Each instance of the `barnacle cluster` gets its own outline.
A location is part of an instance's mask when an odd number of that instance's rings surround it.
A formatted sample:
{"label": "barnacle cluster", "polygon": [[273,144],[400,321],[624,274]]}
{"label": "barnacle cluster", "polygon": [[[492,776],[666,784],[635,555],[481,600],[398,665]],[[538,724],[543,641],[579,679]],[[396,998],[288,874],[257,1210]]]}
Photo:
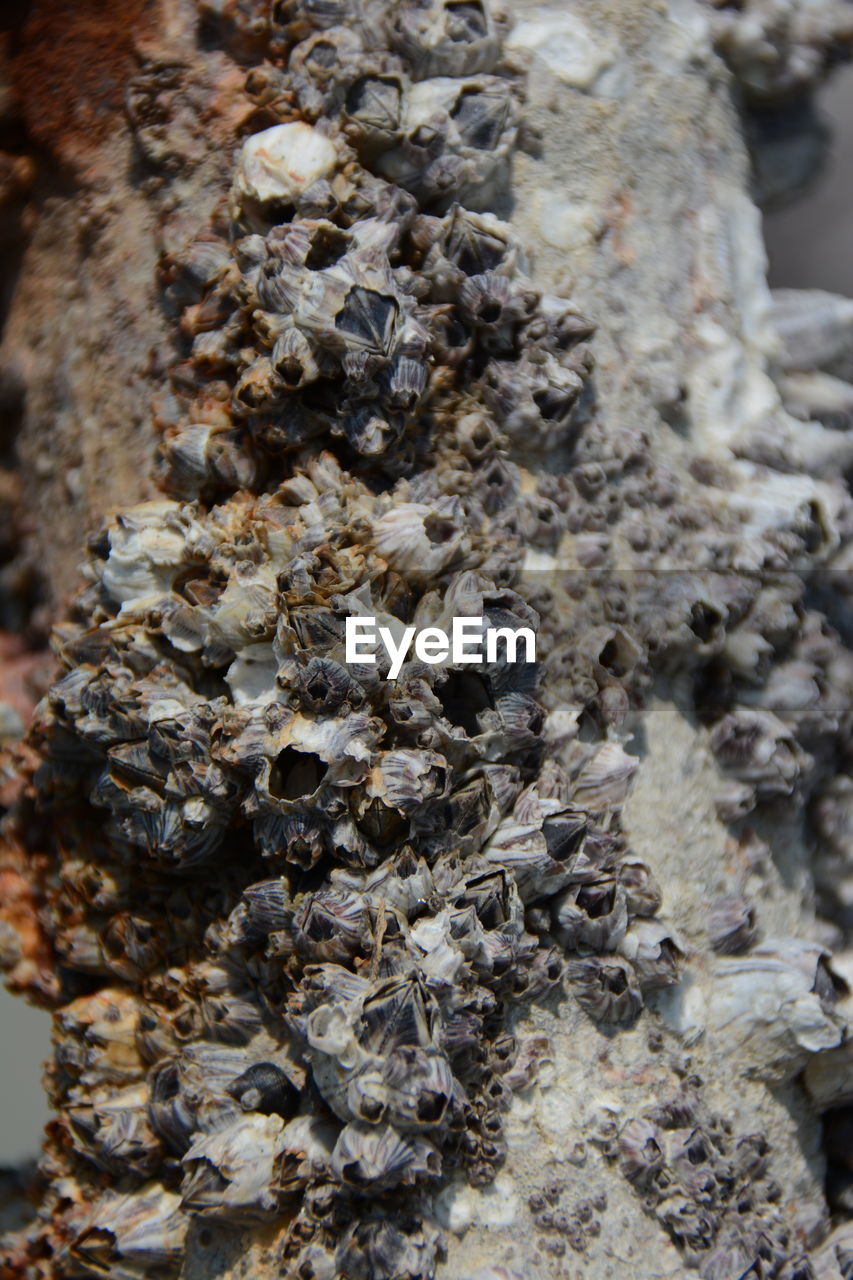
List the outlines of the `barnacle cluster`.
{"label": "barnacle cluster", "polygon": [[[504,660],[476,669],[409,661],[393,684],[381,666],[344,664],[344,618],[368,612],[392,627],[478,615],[504,626],[539,620],[509,584],[517,547],[475,497],[406,482],[377,495],[322,452],[268,495],[237,495],[210,511],[165,500],[126,511],[92,548],[92,584],[57,642],[67,673],[53,686],[37,724],[44,759],[37,780],[43,804],[75,816],[50,908],[49,930],[66,971],[103,985],[63,1005],[54,1095],[64,1144],[90,1175],[124,1175],[140,1188],[76,1207],[69,1218],[69,1256],[90,1269],[107,1257],[115,1275],[138,1275],[152,1260],[136,1258],[135,1230],[162,1233],[157,1262],[166,1266],[192,1215],[249,1223],[299,1208],[286,1250],[288,1265],[345,1269],[339,1240],[361,1197],[420,1186],[456,1164],[475,1182],[491,1180],[503,1157],[502,1114],[512,1094],[503,1079],[516,1053],[502,1010],[554,988],[570,951],[569,975],[581,1005],[605,1027],[633,1022],[644,992],[677,980],[677,946],[653,918],[661,898],[649,872],[604,818],[635,767],[615,743],[586,750],[569,769],[541,760],[544,715],[528,665]],[[434,1241],[416,1273],[428,1275]]]}
{"label": "barnacle cluster", "polygon": [[[515,80],[497,70],[501,28],[478,3],[383,11],[379,49],[371,21],[337,26],[322,5],[273,10],[271,51],[288,50],[287,71],[272,63],[249,73],[247,89],[261,108],[287,116],[241,144],[227,218],[164,262],[165,284],[184,348],[157,412],[163,436],[158,476],[170,497],[123,512],[91,544],[89,587],[55,641],[63,670],[36,719],[37,797],[58,853],[45,881],[42,925],[59,961],[56,1002],[57,1051],[51,1089],[58,1116],[42,1213],[52,1216],[59,1267],[131,1278],[175,1269],[193,1219],[288,1222],[281,1263],[294,1276],[431,1276],[440,1237],[417,1210],[422,1189],[455,1164],[475,1183],[491,1180],[503,1157],[502,1121],[516,1049],[505,1008],[553,989],[568,949],[578,1001],[606,1027],[634,1021],[646,990],[675,981],[677,949],[653,919],[661,895],[607,815],[635,767],[614,742],[543,764],[544,707],[537,701],[536,668],[502,657],[480,669],[409,661],[393,683],[384,667],[344,662],[344,620],[368,614],[396,631],[471,615],[497,626],[538,626],[538,613],[514,589],[525,543],[549,541],[560,512],[510,458],[514,442],[545,449],[568,435],[589,368],[589,324],[569,302],[540,296],[523,274],[520,248],[505,223],[454,202],[470,188],[485,200],[514,136]],[[38,1230],[21,1247],[33,1267],[44,1248]]]}
{"label": "barnacle cluster", "polygon": [[[164,487],[176,496],[214,498],[242,487],[262,488],[285,475],[294,452],[318,442],[332,443],[347,466],[358,472],[400,476],[422,461],[459,412],[461,391],[486,420],[478,432],[484,450],[491,441],[549,448],[570,429],[591,363],[584,340],[593,328],[570,302],[538,295],[521,271],[520,246],[507,225],[491,215],[474,213],[456,204],[444,215],[420,212],[413,196],[365,171],[318,178],[296,196],[293,218],[233,241],[208,234],[166,263],[167,290],[188,343],[187,357],[172,369],[172,395],[160,406],[159,423],[164,429],[161,470]],[[293,147],[332,144],[305,124],[284,124],[257,136],[287,134],[284,144],[291,165]],[[308,140],[287,132],[307,130]]]}
{"label": "barnacle cluster", "polygon": [[681,1250],[686,1262],[696,1267],[703,1280],[723,1280],[750,1272],[769,1277],[805,1280],[816,1275],[807,1256],[789,1230],[782,1225],[774,1208],[782,1191],[768,1174],[768,1140],[760,1133],[736,1135],[725,1118],[707,1112],[699,1100],[695,1081],[688,1081],[680,1092],[656,1104],[647,1113],[622,1125],[612,1151],[626,1177]]}
{"label": "barnacle cluster", "polygon": [[[740,564],[746,535],[738,521],[714,523],[633,429],[591,432],[591,324],[569,300],[542,295],[527,278],[521,244],[494,212],[517,131],[522,84],[503,56],[504,21],[477,1],[276,0],[270,5],[200,0],[199,15],[245,66],[253,132],[237,141],[231,185],[207,230],[163,257],[164,302],[175,323],[175,356],[155,408],[163,498],[122,512],[90,540],[89,585],[55,639],[62,672],[36,716],[36,806],[27,838],[47,847],[24,891],[23,854],[7,871],[17,914],[9,964],[18,986],[55,1005],[56,1055],[49,1082],[57,1116],[45,1160],[42,1217],[4,1256],[30,1276],[105,1274],[128,1280],[173,1274],[199,1224],[277,1224],[280,1272],[303,1280],[431,1278],[442,1247],[428,1198],[442,1172],[458,1168],[476,1185],[493,1179],[504,1155],[502,1113],[530,1076],[516,1064],[511,1012],[567,980],[576,1002],[605,1032],[635,1022],[649,993],[677,983],[683,946],[658,916],[662,893],[621,829],[619,811],[638,763],[622,746],[630,714],[656,672],[688,672],[721,776],[718,811],[733,823],[768,801],[815,797],[816,822],[840,831],[838,746],[848,740],[853,669],[801,579],[782,570],[829,540],[823,511],[805,499],[762,535],[755,576],[715,571]],[[623,1169],[693,1259],[723,1248],[747,1178],[763,1178],[762,1152],[707,1121],[690,1097],[623,1132]],[[345,661],[345,621],[370,615],[394,634],[469,617],[538,630],[547,654],[543,674],[503,653],[483,667],[409,659],[393,681],[386,665]],[[711,904],[708,935],[734,985],[758,936],[750,905],[734,892]],[[574,540],[580,575],[522,574]],[[833,1029],[816,958],[802,997]],[[154,154],[149,96],[136,89],[130,113]],[[562,474],[521,465],[559,448]],[[680,390],[662,386],[660,413],[677,412]],[[634,572],[612,573],[614,546]],[[698,572],[653,574],[688,562]]]}

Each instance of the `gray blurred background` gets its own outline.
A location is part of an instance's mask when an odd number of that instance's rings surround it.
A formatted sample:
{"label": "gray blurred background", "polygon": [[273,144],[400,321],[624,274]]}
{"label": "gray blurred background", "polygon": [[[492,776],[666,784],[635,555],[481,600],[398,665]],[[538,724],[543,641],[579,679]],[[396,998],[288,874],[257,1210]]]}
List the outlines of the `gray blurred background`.
{"label": "gray blurred background", "polygon": [[[767,215],[765,227],[772,285],[822,288],[853,296],[853,219],[849,207],[853,196],[853,66],[839,73],[819,99],[834,132],[830,161],[812,189],[795,206]],[[41,1142],[41,1130],[48,1116],[41,1085],[42,1064],[49,1054],[49,1015],[32,1009],[0,988],[0,1166],[35,1157]]]}
{"label": "gray blurred background", "polygon": [[830,160],[813,188],[792,207],[768,215],[765,221],[770,277],[772,285],[801,288],[820,288],[853,296],[853,217],[850,210],[853,197],[853,66],[841,70],[819,98],[824,115],[830,120],[832,135]]}

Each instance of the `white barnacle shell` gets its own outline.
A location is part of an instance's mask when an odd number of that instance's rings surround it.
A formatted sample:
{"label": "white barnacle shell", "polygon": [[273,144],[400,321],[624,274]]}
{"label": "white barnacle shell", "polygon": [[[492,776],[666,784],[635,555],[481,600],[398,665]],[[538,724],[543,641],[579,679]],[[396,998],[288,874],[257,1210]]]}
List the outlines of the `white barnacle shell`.
{"label": "white barnacle shell", "polygon": [[69,1247],[70,1255],[88,1271],[113,1277],[117,1280],[138,1280],[154,1269],[170,1272],[178,1265],[183,1255],[189,1219],[181,1210],[180,1197],[156,1183],[151,1183],[129,1194],[106,1193],[96,1202],[89,1218]]}
{"label": "white barnacle shell", "polygon": [[399,572],[430,576],[439,573],[464,554],[469,540],[466,533],[464,516],[458,503],[443,501],[433,508],[421,503],[398,503],[375,521],[373,528],[374,545],[377,553]]}
{"label": "white barnacle shell", "polygon": [[186,517],[179,503],[164,500],[140,504],[119,516],[109,532],[110,551],[102,571],[102,582],[109,596],[116,602],[133,607],[142,599],[169,591],[179,567],[188,558],[194,534],[201,535],[201,527]]}
{"label": "white barnacle shell", "polygon": [[281,1135],[280,1146],[282,1151],[279,1173],[279,1179],[283,1192],[295,1191],[306,1184],[310,1178],[327,1169],[339,1130],[337,1125],[317,1115],[306,1115],[296,1117],[287,1123]]}
{"label": "white barnacle shell", "polygon": [[277,202],[294,203],[314,182],[332,175],[337,162],[337,152],[333,143],[316,128],[299,121],[275,126],[247,138],[242,147],[234,181],[237,197],[262,203]]}
{"label": "white barnacle shell", "polygon": [[377,766],[373,770],[368,781],[368,794],[378,797],[387,805],[406,813],[418,810],[422,806],[445,795],[449,784],[449,770],[445,758],[437,753],[429,751],[417,751],[401,749],[382,753]]}
{"label": "white barnacle shell", "polygon": [[597,811],[621,804],[627,796],[634,776],[639,766],[639,760],[627,754],[619,743],[607,742],[598,748],[592,758],[583,765],[575,781],[572,798],[579,805],[589,810]]}
{"label": "white barnacle shell", "polygon": [[332,1155],[332,1170],[340,1180],[350,1186],[372,1191],[407,1185],[438,1176],[441,1170],[441,1158],[436,1146],[421,1136],[403,1136],[389,1124],[373,1125],[354,1121],[344,1127],[339,1137]]}
{"label": "white barnacle shell", "polygon": [[810,1055],[837,1047],[846,1033],[844,1020],[832,1006],[836,990],[827,952],[816,944],[791,938],[770,939],[746,956],[721,958],[716,961],[707,998],[707,1026],[712,1033],[734,1050],[741,1073],[779,1081],[793,1077],[805,1064]]}
{"label": "white barnacle shell", "polygon": [[659,919],[634,919],[618,945],[618,952],[631,962],[637,975],[641,988],[648,990],[675,985],[679,981],[678,962],[684,952],[675,932]]}
{"label": "white barnacle shell", "polygon": [[182,1162],[185,1172],[182,1188],[182,1204],[192,1212],[247,1221],[266,1217],[277,1208],[275,1165],[284,1148],[283,1138],[284,1120],[278,1115],[267,1116],[255,1112],[242,1114],[224,1127],[208,1134],[196,1134]]}

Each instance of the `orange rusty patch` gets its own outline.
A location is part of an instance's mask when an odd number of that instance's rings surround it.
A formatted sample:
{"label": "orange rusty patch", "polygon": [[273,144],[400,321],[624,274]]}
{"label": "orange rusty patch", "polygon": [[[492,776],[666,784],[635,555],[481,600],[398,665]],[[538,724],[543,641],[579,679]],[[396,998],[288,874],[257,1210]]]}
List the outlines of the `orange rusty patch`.
{"label": "orange rusty patch", "polygon": [[53,1006],[59,995],[59,984],[53,948],[42,927],[41,914],[43,902],[36,885],[45,880],[48,860],[42,855],[26,855],[11,835],[0,842],[0,920],[13,941],[6,943],[9,952],[5,958],[7,969],[5,976],[7,986],[12,992],[25,995],[35,1004]]}
{"label": "orange rusty patch", "polygon": [[11,34],[12,80],[30,136],[59,158],[72,162],[105,138],[123,113],[126,86],[138,63],[133,50],[137,39],[155,30],[158,0],[76,0],[71,4],[57,4],[55,0],[33,0],[25,17]]}

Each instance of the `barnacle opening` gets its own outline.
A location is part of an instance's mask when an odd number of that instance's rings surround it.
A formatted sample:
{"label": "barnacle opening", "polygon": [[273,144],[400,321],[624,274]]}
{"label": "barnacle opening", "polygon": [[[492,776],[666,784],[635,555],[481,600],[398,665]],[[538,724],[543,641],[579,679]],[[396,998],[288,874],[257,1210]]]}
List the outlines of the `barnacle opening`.
{"label": "barnacle opening", "polygon": [[275,799],[293,801],[314,795],[320,786],[328,771],[328,766],[316,755],[288,746],[278,754],[270,769],[269,784],[269,792]]}
{"label": "barnacle opening", "polygon": [[437,686],[435,691],[446,718],[451,724],[461,727],[469,737],[475,737],[480,733],[479,714],[495,706],[488,682],[477,673],[465,671],[450,671],[443,683]]}

